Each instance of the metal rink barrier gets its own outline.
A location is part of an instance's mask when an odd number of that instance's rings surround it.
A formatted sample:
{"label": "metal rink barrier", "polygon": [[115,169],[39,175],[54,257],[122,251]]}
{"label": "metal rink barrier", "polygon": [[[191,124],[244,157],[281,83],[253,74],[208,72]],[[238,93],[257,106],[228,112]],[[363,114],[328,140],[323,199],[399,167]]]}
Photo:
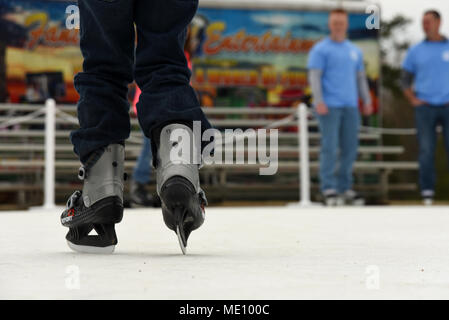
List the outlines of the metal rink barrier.
{"label": "metal rink barrier", "polygon": [[[301,103],[295,108],[272,108],[268,107],[260,108],[226,108],[222,107],[202,108],[207,115],[239,114],[244,115],[285,115],[282,119],[273,121],[269,119],[255,121],[251,119],[251,124],[261,127],[263,125],[262,129],[274,129],[291,126],[297,126],[298,152],[299,192],[300,206],[311,206],[311,189],[309,132],[310,125],[317,125],[317,121],[313,119],[313,115],[305,103]],[[15,117],[1,117],[0,130],[23,123],[40,123],[45,124],[44,138],[45,142],[44,181],[44,208],[55,208],[55,196],[56,132],[56,124],[60,122],[78,125],[78,119],[67,112],[75,110],[73,105],[59,105],[57,109],[55,100],[49,98],[44,105],[0,104],[0,111],[4,111],[14,109],[18,111],[30,111],[27,115]],[[361,131],[370,134],[412,135],[416,134],[416,129],[393,129],[366,127],[361,127]],[[247,128],[248,121],[236,119],[215,120],[220,126],[246,124]],[[141,144],[141,137],[132,133],[127,142]],[[45,113],[45,120],[40,117]],[[222,145],[228,143],[223,140]]]}

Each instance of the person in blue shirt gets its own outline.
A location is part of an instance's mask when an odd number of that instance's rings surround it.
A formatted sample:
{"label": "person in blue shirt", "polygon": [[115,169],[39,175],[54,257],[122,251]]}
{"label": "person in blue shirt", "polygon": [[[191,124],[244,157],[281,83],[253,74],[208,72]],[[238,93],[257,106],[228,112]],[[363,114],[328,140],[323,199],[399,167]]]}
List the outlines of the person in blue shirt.
{"label": "person in blue shirt", "polygon": [[410,49],[403,63],[402,84],[405,95],[415,110],[415,117],[419,147],[419,162],[420,166],[419,181],[423,200],[426,205],[431,205],[434,197],[435,183],[435,151],[437,138],[436,127],[442,125],[446,152],[449,154],[449,40],[440,34],[441,18],[440,12],[433,10],[424,12],[423,21],[423,29],[426,35],[426,39]]}
{"label": "person in blue shirt", "polygon": [[[352,172],[353,164],[357,157],[358,145],[358,135],[360,123],[359,104],[359,97],[361,97],[364,103],[363,111],[365,115],[371,115],[373,109],[365,71],[363,55],[360,49],[350,42],[347,38],[347,32],[349,24],[347,12],[341,9],[332,10],[329,17],[330,36],[317,43],[311,50],[308,63],[309,75],[309,82],[311,86],[314,102],[314,106],[319,122],[321,134],[320,173],[321,190],[326,205],[336,205],[341,197],[347,204],[362,201],[353,188]],[[335,169],[339,159],[339,170],[335,175]]]}

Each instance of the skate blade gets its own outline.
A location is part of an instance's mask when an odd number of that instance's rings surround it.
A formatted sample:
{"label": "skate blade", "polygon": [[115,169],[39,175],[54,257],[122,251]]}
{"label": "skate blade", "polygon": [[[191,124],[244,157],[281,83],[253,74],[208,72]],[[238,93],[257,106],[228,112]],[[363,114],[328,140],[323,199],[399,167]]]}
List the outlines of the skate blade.
{"label": "skate blade", "polygon": [[86,246],[73,244],[72,242],[68,241],[67,242],[69,248],[76,252],[80,253],[95,254],[111,254],[113,253],[115,249],[115,245],[104,247]]}
{"label": "skate blade", "polygon": [[183,255],[186,255],[187,251],[186,245],[185,245],[181,235],[181,233],[178,225],[176,228],[176,232],[178,239],[180,247],[182,251]]}

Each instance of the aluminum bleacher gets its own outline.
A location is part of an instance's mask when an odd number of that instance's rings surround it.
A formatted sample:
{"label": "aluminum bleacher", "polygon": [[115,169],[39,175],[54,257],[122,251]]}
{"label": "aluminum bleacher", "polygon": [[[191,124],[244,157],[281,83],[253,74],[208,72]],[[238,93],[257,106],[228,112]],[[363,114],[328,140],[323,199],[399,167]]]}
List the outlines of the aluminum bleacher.
{"label": "aluminum bleacher", "polygon": [[[27,115],[34,113],[44,106],[11,104],[0,105],[0,134],[0,202],[37,205],[42,202],[43,183],[45,164],[45,115],[27,118]],[[242,164],[238,165],[220,164],[206,165],[201,172],[202,184],[212,202],[227,200],[280,200],[289,201],[298,199],[298,176],[300,155],[298,144],[297,122],[292,119],[279,124],[278,173],[273,176],[258,176],[259,165]],[[416,183],[396,184],[390,183],[390,175],[397,171],[415,171],[419,168],[416,162],[397,161],[398,156],[404,152],[403,146],[383,146],[380,133],[364,133],[359,134],[361,145],[359,149],[359,158],[355,166],[356,188],[382,201],[386,201],[390,190],[417,190]],[[75,174],[79,164],[69,140],[69,132],[77,127],[74,120],[76,113],[76,106],[61,105],[56,107],[66,116],[56,118],[55,144],[56,200],[62,204],[73,189],[80,186]],[[295,113],[295,108],[248,108],[213,107],[204,109],[214,127],[221,129],[250,128],[260,128],[268,126],[275,121],[289,116]],[[317,190],[317,173],[320,135],[317,126],[317,121],[310,116],[308,123],[309,149],[312,190]],[[132,170],[141,148],[142,135],[136,118],[132,118],[132,138],[126,147],[126,167],[129,174]],[[20,122],[6,128],[2,125],[21,116]],[[155,190],[153,185],[149,190]]]}

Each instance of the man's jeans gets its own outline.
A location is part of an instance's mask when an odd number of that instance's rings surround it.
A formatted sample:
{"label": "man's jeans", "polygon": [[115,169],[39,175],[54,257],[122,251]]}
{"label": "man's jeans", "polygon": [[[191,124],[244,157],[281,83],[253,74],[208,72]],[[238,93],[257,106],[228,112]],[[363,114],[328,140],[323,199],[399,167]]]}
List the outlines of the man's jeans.
{"label": "man's jeans", "polygon": [[[329,114],[322,116],[318,116],[321,134],[320,172],[321,192],[325,193],[327,191],[333,190],[342,193],[352,189],[353,179],[352,175],[353,165],[357,158],[358,150],[358,135],[360,124],[360,115],[358,109],[349,107],[341,108],[335,108],[329,107]],[[337,163],[339,163],[338,169],[336,173]]]}
{"label": "man's jeans", "polygon": [[140,184],[149,184],[151,177],[151,171],[152,153],[151,148],[150,139],[144,137],[143,146],[133,173],[133,180]]}
{"label": "man's jeans", "polygon": [[[126,140],[130,132],[129,105],[127,98],[127,85],[135,79],[142,91],[137,107],[140,125],[146,136],[151,138],[153,131],[166,124],[176,122],[190,123],[194,120],[202,121],[202,130],[208,129],[210,125],[200,107],[199,102],[193,89],[189,84],[191,74],[184,53],[184,47],[187,27],[197,10],[199,0],[78,0],[80,15],[80,46],[84,58],[83,71],[75,76],[75,86],[80,96],[78,107],[78,114],[80,129],[73,132],[71,138],[75,151],[84,163],[88,155],[97,148]],[[137,48],[135,49],[135,23],[137,31]]]}
{"label": "man's jeans", "polygon": [[449,157],[449,106],[440,106],[424,105],[415,108],[415,119],[418,133],[419,155],[419,163],[420,167],[419,174],[419,181],[421,190],[423,194],[432,196],[435,189],[435,182],[436,178],[435,167],[435,152],[437,140],[437,136],[436,129],[439,124],[443,127],[443,131],[444,143],[446,151]]}

